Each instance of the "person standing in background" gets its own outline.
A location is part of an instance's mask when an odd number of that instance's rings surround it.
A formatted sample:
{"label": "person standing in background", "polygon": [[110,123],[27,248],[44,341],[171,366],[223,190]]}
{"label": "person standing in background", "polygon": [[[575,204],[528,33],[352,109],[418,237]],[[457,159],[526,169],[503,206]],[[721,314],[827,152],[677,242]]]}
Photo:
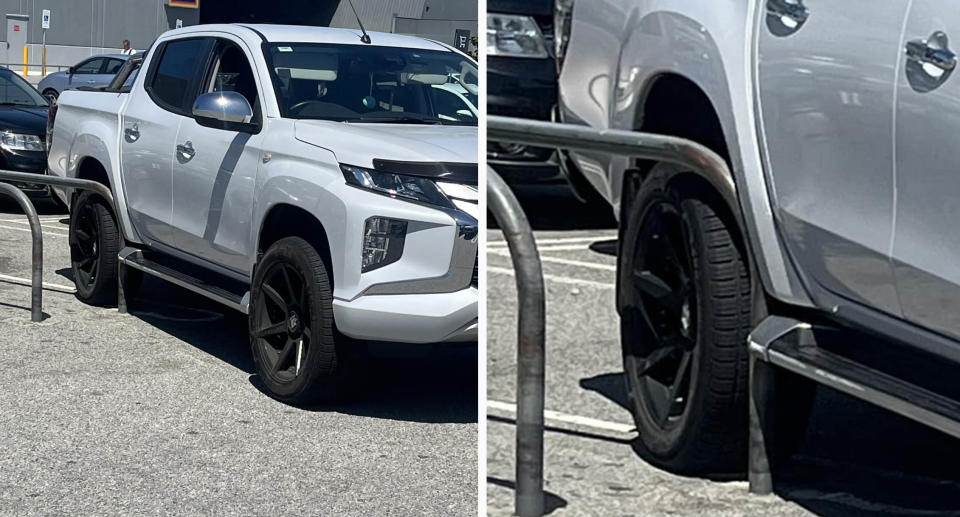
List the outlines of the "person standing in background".
{"label": "person standing in background", "polygon": [[123,48],[121,52],[124,55],[131,55],[135,54],[136,51],[132,48],[130,46],[130,41],[126,39],[121,43]]}

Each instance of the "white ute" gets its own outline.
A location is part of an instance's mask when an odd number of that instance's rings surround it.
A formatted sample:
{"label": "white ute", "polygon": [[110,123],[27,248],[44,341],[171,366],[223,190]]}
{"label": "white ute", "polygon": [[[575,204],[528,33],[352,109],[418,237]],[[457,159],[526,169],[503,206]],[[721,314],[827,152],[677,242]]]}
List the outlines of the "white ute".
{"label": "white ute", "polygon": [[123,265],[125,292],[132,292],[142,273],[158,276],[248,314],[251,348],[259,376],[274,397],[297,404],[335,395],[353,339],[419,343],[477,341],[478,134],[476,110],[453,91],[477,95],[477,63],[449,46],[415,37],[370,32],[367,44],[356,30],[266,25],[207,25],[174,30],[163,34],[141,60],[133,60],[106,91],[64,91],[50,117],[48,165],[50,175],[98,180],[111,187],[117,211],[95,194],[58,190],[57,195],[71,206],[70,246],[78,297],[85,302],[104,305],[116,302],[118,271]]}

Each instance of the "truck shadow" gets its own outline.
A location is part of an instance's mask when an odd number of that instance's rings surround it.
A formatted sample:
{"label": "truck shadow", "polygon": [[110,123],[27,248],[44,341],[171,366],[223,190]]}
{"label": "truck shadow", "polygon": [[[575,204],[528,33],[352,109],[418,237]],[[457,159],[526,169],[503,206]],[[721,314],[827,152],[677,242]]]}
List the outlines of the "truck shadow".
{"label": "truck shadow", "polygon": [[[368,344],[352,378],[351,388],[342,402],[301,408],[308,411],[334,412],[385,419],[433,423],[469,423],[477,421],[478,349],[474,343],[467,346],[455,344],[417,345],[394,343]],[[263,393],[263,386],[256,374],[249,347],[246,316],[157,279],[146,277],[139,295],[130,305],[130,314],[218,359],[250,375],[249,382]],[[164,302],[146,304],[147,299]]]}
{"label": "truck shadow", "polygon": [[[960,475],[955,468],[960,462],[960,441],[907,419],[825,387],[819,387],[805,436],[798,451],[774,472],[775,492],[779,497],[798,504],[818,516],[960,516]],[[618,372],[582,379],[579,384],[583,389],[594,392],[628,409],[623,374]],[[641,459],[652,465],[657,464],[637,441],[632,446]],[[715,480],[746,479],[745,473],[710,475]]]}

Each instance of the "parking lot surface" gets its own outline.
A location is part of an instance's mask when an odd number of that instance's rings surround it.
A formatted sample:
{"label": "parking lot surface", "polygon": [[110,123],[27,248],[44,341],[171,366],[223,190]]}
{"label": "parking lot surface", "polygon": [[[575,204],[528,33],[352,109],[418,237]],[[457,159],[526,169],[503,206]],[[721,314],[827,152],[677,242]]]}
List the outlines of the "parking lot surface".
{"label": "parking lot surface", "polygon": [[30,323],[29,288],[18,284],[29,276],[29,229],[15,204],[0,199],[0,451],[0,514],[176,514],[475,515],[477,504],[477,347],[389,345],[371,346],[351,396],[341,404],[303,408],[289,407],[262,394],[249,354],[245,317],[163,282],[147,278],[128,315],[79,303],[73,295],[67,239],[67,216],[38,201],[44,230],[44,322]]}
{"label": "parking lot surface", "polygon": [[[644,516],[689,515],[761,515],[765,516],[824,515],[894,515],[925,516],[960,515],[960,479],[954,467],[960,459],[960,443],[935,431],[827,389],[819,389],[809,427],[800,449],[776,476],[775,496],[750,496],[744,475],[714,480],[679,476],[651,466],[635,443],[636,432],[626,404],[620,351],[619,326],[614,304],[616,230],[606,211],[551,194],[524,192],[520,198],[534,226],[543,265],[547,295],[545,476],[546,506],[551,515]],[[514,489],[516,345],[516,287],[509,255],[499,230],[487,230],[488,370],[487,502],[490,515],[504,516],[512,514]]]}

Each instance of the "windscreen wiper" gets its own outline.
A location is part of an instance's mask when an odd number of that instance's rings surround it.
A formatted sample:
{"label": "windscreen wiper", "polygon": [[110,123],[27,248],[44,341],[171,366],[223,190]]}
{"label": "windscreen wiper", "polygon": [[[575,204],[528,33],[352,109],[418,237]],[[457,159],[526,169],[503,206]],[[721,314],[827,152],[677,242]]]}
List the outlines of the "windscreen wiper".
{"label": "windscreen wiper", "polygon": [[362,117],[350,121],[366,123],[397,123],[404,124],[402,123],[413,124],[440,124],[441,120],[437,118],[417,117],[409,116],[404,116],[400,117],[388,118],[376,117],[368,118]]}

